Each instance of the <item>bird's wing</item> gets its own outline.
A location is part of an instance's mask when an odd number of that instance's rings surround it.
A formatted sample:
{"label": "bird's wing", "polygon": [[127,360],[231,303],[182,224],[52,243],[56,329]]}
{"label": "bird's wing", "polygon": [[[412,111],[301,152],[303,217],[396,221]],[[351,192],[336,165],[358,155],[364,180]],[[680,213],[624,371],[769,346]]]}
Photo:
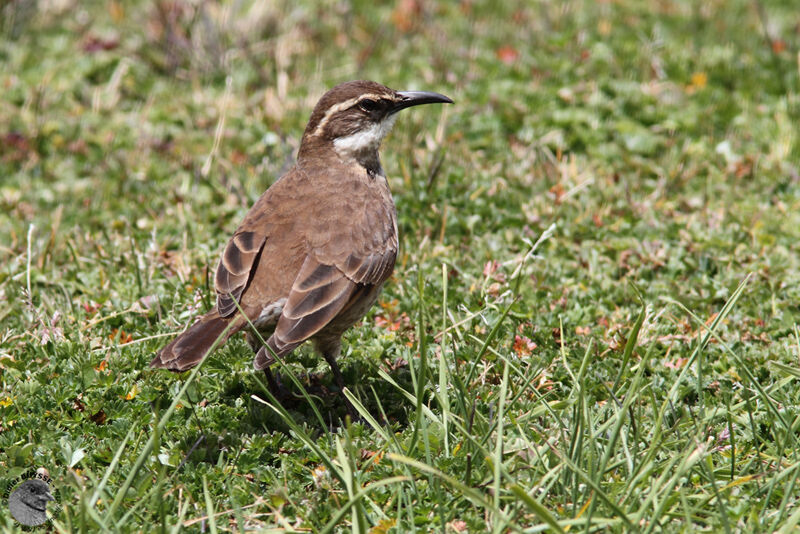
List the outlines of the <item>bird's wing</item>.
{"label": "bird's wing", "polygon": [[230,239],[220,260],[215,277],[215,288],[217,295],[217,308],[220,316],[225,317],[232,315],[236,310],[236,305],[252,277],[258,258],[266,240],[266,234],[240,228]]}
{"label": "bird's wing", "polygon": [[272,337],[275,351],[282,353],[287,352],[321,330],[346,306],[358,288],[356,283],[349,279],[336,266],[321,264],[312,257],[308,255],[293,285]]}
{"label": "bird's wing", "polygon": [[307,257],[295,281],[271,339],[272,349],[279,355],[285,354],[320,331],[340,314],[361,298],[371,287],[383,283],[390,273],[394,262],[394,252],[389,257],[369,258],[356,263],[361,282],[357,282],[350,276],[334,265],[322,264],[312,256]]}

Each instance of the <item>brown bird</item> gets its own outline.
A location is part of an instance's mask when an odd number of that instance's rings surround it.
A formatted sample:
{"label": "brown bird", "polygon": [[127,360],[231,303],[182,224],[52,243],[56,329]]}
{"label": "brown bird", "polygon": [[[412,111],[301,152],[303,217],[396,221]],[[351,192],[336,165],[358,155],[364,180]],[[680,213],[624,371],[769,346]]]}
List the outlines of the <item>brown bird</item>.
{"label": "brown bird", "polygon": [[265,372],[272,391],[280,388],[268,367],[310,338],[330,366],[339,388],[345,387],[336,359],[340,351],[342,334],[360,319],[375,302],[382,287],[393,271],[398,249],[398,239],[395,207],[379,157],[380,143],[393,126],[398,111],[419,104],[452,103],[452,99],[434,92],[396,91],[372,81],[352,81],[338,85],[323,95],[314,109],[303,135],[295,166],[266,190],[253,206],[227,244],[217,268],[215,280],[216,306],[160,351],[150,365],[180,372],[195,366],[217,345],[252,323],[266,341],[265,347],[249,328],[247,338],[255,353],[254,367]]}

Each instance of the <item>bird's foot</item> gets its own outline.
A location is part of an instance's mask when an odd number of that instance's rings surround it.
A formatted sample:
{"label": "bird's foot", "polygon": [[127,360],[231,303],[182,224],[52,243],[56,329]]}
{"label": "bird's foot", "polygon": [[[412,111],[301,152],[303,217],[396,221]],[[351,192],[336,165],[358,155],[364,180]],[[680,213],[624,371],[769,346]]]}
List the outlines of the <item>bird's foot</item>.
{"label": "bird's foot", "polygon": [[264,371],[269,391],[279,403],[284,404],[288,401],[294,399],[288,388],[283,384],[278,373],[272,373],[271,369],[268,366]]}

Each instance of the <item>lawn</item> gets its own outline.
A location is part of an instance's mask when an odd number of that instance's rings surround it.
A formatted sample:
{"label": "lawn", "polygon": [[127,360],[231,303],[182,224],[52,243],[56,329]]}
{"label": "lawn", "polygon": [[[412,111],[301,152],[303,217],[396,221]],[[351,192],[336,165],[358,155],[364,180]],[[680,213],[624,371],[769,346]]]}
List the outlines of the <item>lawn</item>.
{"label": "lawn", "polygon": [[[640,0],[488,2],[242,1],[0,1],[0,477],[0,493],[37,468],[53,478],[50,529],[61,532],[216,531],[387,532],[795,531],[800,522],[800,12],[792,0]],[[454,98],[454,106],[424,106],[403,112],[381,153],[398,209],[401,253],[377,306],[346,335],[340,365],[361,419],[351,423],[326,363],[305,345],[278,366],[298,399],[280,405],[269,397],[245,340],[237,335],[194,371],[176,375],[147,367],[155,352],[213,302],[213,269],[228,237],[259,194],[291,166],[311,108],[326,89],[348,79],[373,79],[399,90],[433,90]],[[2,499],[2,531],[20,531]]]}

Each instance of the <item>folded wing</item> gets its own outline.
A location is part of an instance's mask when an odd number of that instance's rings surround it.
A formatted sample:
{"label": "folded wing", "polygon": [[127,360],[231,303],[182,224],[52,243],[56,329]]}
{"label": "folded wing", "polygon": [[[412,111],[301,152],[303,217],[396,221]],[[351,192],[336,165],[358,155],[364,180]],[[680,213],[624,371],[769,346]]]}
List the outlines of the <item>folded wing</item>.
{"label": "folded wing", "polygon": [[266,235],[253,231],[239,231],[230,239],[222,256],[216,272],[215,281],[215,288],[217,295],[217,309],[220,317],[228,317],[236,311],[236,305],[254,273],[260,253],[266,241]]}

